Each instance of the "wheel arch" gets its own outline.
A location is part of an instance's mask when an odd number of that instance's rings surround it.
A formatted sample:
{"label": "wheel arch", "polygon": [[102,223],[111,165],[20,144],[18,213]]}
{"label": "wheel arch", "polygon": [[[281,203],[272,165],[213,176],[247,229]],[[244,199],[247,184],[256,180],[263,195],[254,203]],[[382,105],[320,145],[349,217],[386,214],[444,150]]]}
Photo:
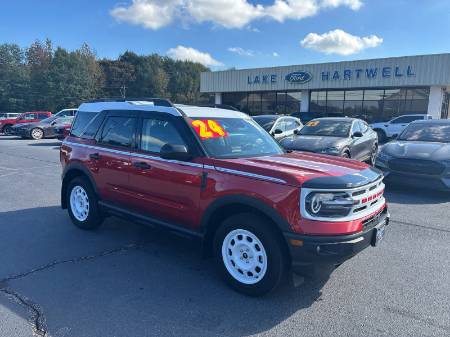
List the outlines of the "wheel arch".
{"label": "wheel arch", "polygon": [[231,195],[229,196],[225,196],[213,202],[205,211],[200,224],[203,235],[203,254],[207,256],[211,253],[214,236],[217,230],[223,221],[232,214],[243,213],[255,213],[269,221],[268,222],[273,224],[273,227],[287,252],[288,248],[282,232],[291,231],[289,223],[273,208],[257,198],[243,195]]}
{"label": "wheel arch", "polygon": [[61,208],[66,210],[67,206],[67,187],[71,180],[77,177],[84,177],[88,179],[93,189],[95,194],[98,196],[96,185],[91,173],[87,168],[80,164],[76,163],[72,163],[67,166],[64,170],[62,177],[61,196]]}

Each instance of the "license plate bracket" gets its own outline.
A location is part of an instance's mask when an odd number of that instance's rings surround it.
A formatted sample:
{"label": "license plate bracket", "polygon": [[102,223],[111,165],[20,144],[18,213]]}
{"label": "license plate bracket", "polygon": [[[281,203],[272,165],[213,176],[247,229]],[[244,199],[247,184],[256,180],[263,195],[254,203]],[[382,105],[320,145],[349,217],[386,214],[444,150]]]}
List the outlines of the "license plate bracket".
{"label": "license plate bracket", "polygon": [[379,224],[375,227],[373,231],[373,235],[371,245],[375,247],[377,247],[383,240],[385,236],[386,228],[386,221],[383,221],[383,222]]}

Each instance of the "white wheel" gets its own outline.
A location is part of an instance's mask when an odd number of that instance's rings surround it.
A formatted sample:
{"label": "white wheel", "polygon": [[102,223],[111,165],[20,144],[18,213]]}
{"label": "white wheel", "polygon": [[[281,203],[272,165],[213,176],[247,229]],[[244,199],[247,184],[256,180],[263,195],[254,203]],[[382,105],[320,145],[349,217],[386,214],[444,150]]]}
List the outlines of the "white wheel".
{"label": "white wheel", "polygon": [[258,283],[264,276],[266,274],[268,261],[266,251],[258,237],[249,231],[242,229],[236,229],[228,233],[228,234],[224,239],[222,245],[222,257],[224,265],[232,277],[239,282],[245,284],[250,285]]}
{"label": "white wheel", "polygon": [[38,128],[33,128],[35,129],[32,129],[31,133],[31,137],[36,140],[38,140],[42,138],[43,138],[43,132],[42,130]]}
{"label": "white wheel", "polygon": [[88,218],[89,212],[89,199],[87,194],[84,188],[77,185],[72,188],[70,195],[70,205],[73,215],[78,221],[83,222]]}

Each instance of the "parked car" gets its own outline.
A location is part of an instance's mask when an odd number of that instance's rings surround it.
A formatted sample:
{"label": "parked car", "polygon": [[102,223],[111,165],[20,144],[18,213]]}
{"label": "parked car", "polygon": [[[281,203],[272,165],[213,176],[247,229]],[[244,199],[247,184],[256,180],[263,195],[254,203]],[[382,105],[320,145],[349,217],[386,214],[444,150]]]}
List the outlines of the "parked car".
{"label": "parked car", "polygon": [[18,124],[12,127],[11,134],[19,136],[23,138],[31,138],[37,140],[44,138],[53,138],[57,137],[56,128],[60,126],[64,126],[68,125],[70,126],[75,116],[61,116],[55,115],[36,123]]}
{"label": "parked car", "polygon": [[424,120],[411,122],[402,133],[394,140],[383,146],[378,155],[376,161],[376,167],[382,170],[388,181],[392,183],[397,183],[441,190],[450,191],[450,120]]}
{"label": "parked car", "polygon": [[400,134],[406,127],[410,123],[417,120],[426,120],[431,119],[431,116],[424,114],[406,114],[408,115],[403,115],[395,118],[387,122],[374,123],[370,124],[371,128],[378,134],[378,138],[380,142],[384,142],[389,139]]}
{"label": "parked car", "polygon": [[51,112],[27,112],[20,114],[15,118],[0,120],[0,133],[9,134],[10,134],[13,126],[20,123],[24,123],[22,124],[29,123],[38,122],[51,116]]}
{"label": "parked car", "polygon": [[247,115],[237,111],[212,108],[190,107],[178,108],[160,99],[147,102],[139,101],[85,103],[80,106],[69,136],[61,144],[60,155],[63,170],[62,179],[61,202],[75,225],[83,229],[92,230],[99,227],[106,215],[115,215],[163,227],[199,238],[206,252],[211,252],[224,279],[237,290],[250,295],[262,295],[276,288],[291,266],[298,271],[309,265],[338,265],[369,246],[378,244],[382,239],[389,220],[381,172],[363,163],[309,153],[286,153],[272,137]]}
{"label": "parked car", "polygon": [[378,143],[377,134],[362,120],[350,118],[336,118],[328,117],[315,119],[309,122],[300,130],[295,134],[280,141],[281,145],[288,150],[305,151],[331,155],[354,159],[362,161],[368,161],[373,166],[378,149]]}
{"label": "parked car", "polygon": [[55,127],[55,131],[56,137],[58,140],[64,140],[68,135],[69,137],[71,126],[73,124],[66,124],[64,125],[60,125]]}
{"label": "parked car", "polygon": [[0,120],[10,119],[14,119],[18,117],[21,114],[19,113],[0,113]]}
{"label": "parked car", "polygon": [[62,124],[71,124],[77,110],[75,109],[64,109],[55,114],[50,117],[38,122],[32,123],[21,123],[14,125],[11,129],[10,134],[16,135],[23,138],[31,138],[36,140],[44,138],[53,138],[57,136],[55,132],[55,126]]}
{"label": "parked car", "polygon": [[273,115],[259,115],[252,118],[261,126],[271,135],[277,140],[280,140],[284,138],[293,134],[295,130],[301,128],[303,125],[299,119],[294,117],[287,116]]}

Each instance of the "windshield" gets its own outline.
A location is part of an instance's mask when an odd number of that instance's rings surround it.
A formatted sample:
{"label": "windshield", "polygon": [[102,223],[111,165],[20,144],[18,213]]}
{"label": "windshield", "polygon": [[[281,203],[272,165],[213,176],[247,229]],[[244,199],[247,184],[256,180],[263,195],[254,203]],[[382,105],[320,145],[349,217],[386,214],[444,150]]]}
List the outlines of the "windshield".
{"label": "windshield", "polygon": [[450,123],[448,124],[418,123],[413,123],[408,126],[400,135],[397,140],[412,141],[438,142],[450,143]]}
{"label": "windshield", "polygon": [[233,158],[250,157],[279,154],[285,153],[277,142],[251,118],[217,118],[213,119],[201,118],[187,120],[204,146],[208,154],[214,158]]}
{"label": "windshield", "polygon": [[302,135],[323,136],[348,137],[350,130],[352,122],[350,121],[326,120],[321,120],[317,119],[309,122],[300,130],[298,134]]}
{"label": "windshield", "polygon": [[252,118],[262,127],[267,131],[270,131],[274,124],[277,119],[277,117],[269,116],[257,116]]}

